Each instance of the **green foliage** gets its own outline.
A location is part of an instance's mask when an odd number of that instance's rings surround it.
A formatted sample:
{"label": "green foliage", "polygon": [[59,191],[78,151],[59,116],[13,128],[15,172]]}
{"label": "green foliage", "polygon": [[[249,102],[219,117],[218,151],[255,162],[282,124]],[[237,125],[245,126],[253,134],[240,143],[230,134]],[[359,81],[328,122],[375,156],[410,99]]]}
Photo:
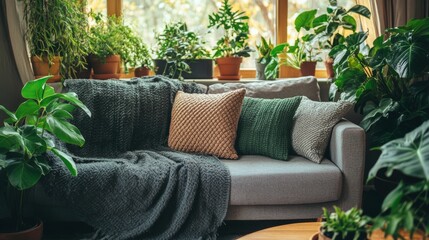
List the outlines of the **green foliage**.
{"label": "green foliage", "polygon": [[322,222],[321,230],[324,235],[333,239],[334,240],[346,240],[351,239],[355,240],[366,239],[368,231],[367,224],[369,223],[370,219],[362,214],[362,210],[360,210],[353,208],[345,212],[335,206],[334,207],[335,212],[329,213],[327,209],[323,207],[323,212],[324,222]]}
{"label": "green foliage", "polygon": [[72,158],[55,147],[54,143],[45,132],[49,132],[60,140],[73,145],[83,146],[85,141],[79,130],[68,121],[73,118],[72,113],[75,107],[79,107],[90,116],[91,114],[88,108],[78,99],[76,94],[72,93],[55,93],[54,89],[46,83],[50,76],[48,76],[28,82],[23,88],[21,92],[26,101],[20,104],[15,113],[13,113],[0,105],[0,110],[4,111],[9,117],[0,128],[0,171],[5,172],[10,184],[17,189],[21,191],[32,187],[38,182],[41,177],[49,173],[50,168],[44,157],[45,153],[49,151],[55,154],[62,160],[73,176],[77,176],[77,170]]}
{"label": "green foliage", "polygon": [[144,43],[141,38],[136,35],[130,27],[124,25],[122,19],[114,16],[110,16],[105,21],[100,13],[96,14],[92,13],[92,17],[96,20],[96,25],[90,28],[90,37],[91,53],[104,60],[107,56],[114,55],[120,55],[123,65],[127,72],[129,67],[137,67],[144,66],[149,68],[153,65],[150,54],[147,47]]}
{"label": "green foliage", "polygon": [[327,8],[326,13],[320,15],[314,18],[310,25],[314,30],[320,43],[324,48],[331,49],[339,44],[343,43],[345,38],[343,34],[344,30],[349,30],[355,32],[357,27],[357,23],[355,18],[350,14],[353,13],[370,19],[371,14],[368,8],[362,5],[357,4],[352,7],[348,10],[341,6],[338,6],[337,1],[330,1],[330,4]]}
{"label": "green foliage", "polygon": [[372,49],[365,44],[367,33],[360,32],[354,33],[345,38],[342,43],[332,48],[330,55],[334,57],[334,66],[337,77],[334,83],[341,93],[340,98],[351,100],[356,102],[355,110],[361,112],[364,116],[361,126],[366,130],[371,141],[369,146],[379,146],[393,139],[401,137],[429,119],[429,97],[427,93],[429,89],[429,82],[425,77],[429,68],[429,18],[412,20],[405,26],[387,30],[390,32],[387,40],[383,40],[385,36],[381,36],[374,41]]}
{"label": "green foliage", "polygon": [[61,75],[65,78],[75,78],[76,74],[79,69],[85,68],[86,64],[86,58],[89,52],[88,33],[88,17],[83,11],[86,1],[76,0],[58,0],[54,1],[38,0],[22,0],[24,3],[24,19],[27,27],[26,34],[32,56],[46,57],[50,62],[54,56],[61,56]]}
{"label": "green foliage", "polygon": [[369,180],[375,177],[378,171],[383,168],[386,168],[386,175],[390,176],[394,170],[399,171],[408,176],[420,178],[429,182],[429,121],[425,121],[421,126],[406,134],[404,138],[393,140],[383,145],[381,148],[382,153],[377,162],[371,170],[369,176]]}
{"label": "green foliage", "polygon": [[295,20],[294,24],[298,34],[298,36],[293,45],[285,43],[280,44],[271,51],[272,58],[265,71],[265,75],[268,77],[273,77],[277,76],[279,67],[283,65],[292,67],[297,69],[301,69],[301,64],[305,61],[321,61],[319,56],[322,47],[320,39],[318,35],[320,32],[317,31],[316,26],[320,27],[323,21],[327,21],[327,16],[323,16],[316,18],[317,10],[313,8],[312,10],[304,11],[299,14]]}
{"label": "green foliage", "polygon": [[228,0],[223,0],[223,4],[217,13],[209,14],[209,24],[208,28],[223,29],[225,34],[217,41],[217,45],[214,49],[214,57],[248,57],[251,55],[248,53],[254,51],[248,46],[247,42],[249,37],[249,28],[248,21],[249,17],[245,15],[245,12],[237,11],[233,11],[231,6]]}
{"label": "green foliage", "polygon": [[429,121],[425,121],[421,126],[406,134],[404,138],[393,140],[385,144],[381,148],[382,152],[377,162],[371,170],[369,174],[368,181],[374,178],[381,169],[386,169],[386,176],[390,176],[394,171],[398,171],[406,175],[417,179],[417,181],[412,182],[408,180],[400,183],[383,201],[381,214],[374,219],[373,229],[381,228],[385,232],[386,236],[391,235],[395,239],[402,238],[400,235],[400,230],[407,230],[410,234],[410,239],[413,239],[413,235],[416,230],[422,230],[425,234],[429,233],[429,215],[426,213],[429,208]]}
{"label": "green foliage", "polygon": [[172,78],[178,74],[180,80],[183,80],[182,73],[184,72],[191,73],[191,70],[189,66],[185,61],[191,59],[205,59],[210,57],[209,51],[205,48],[203,39],[194,32],[188,30],[186,23],[182,22],[174,22],[166,25],[162,33],[156,34],[155,39],[157,43],[157,47],[155,53],[158,59],[163,59],[167,61],[163,74]]}
{"label": "green foliage", "polygon": [[427,213],[427,209],[429,209],[429,180],[424,180],[413,184],[406,184],[402,182],[391,192],[389,194],[383,202],[382,207],[382,213],[373,220],[372,230],[381,229],[385,232],[385,238],[390,235],[395,239],[404,239],[404,236],[400,234],[406,231],[409,233],[409,239],[414,239],[413,236],[417,230],[421,231],[426,237],[429,232],[429,216]]}
{"label": "green foliage", "polygon": [[261,37],[261,43],[255,47],[257,48],[259,55],[259,56],[257,61],[262,64],[268,64],[271,60],[271,52],[274,47],[273,43],[272,43],[270,38],[268,42],[267,41],[264,37]]}

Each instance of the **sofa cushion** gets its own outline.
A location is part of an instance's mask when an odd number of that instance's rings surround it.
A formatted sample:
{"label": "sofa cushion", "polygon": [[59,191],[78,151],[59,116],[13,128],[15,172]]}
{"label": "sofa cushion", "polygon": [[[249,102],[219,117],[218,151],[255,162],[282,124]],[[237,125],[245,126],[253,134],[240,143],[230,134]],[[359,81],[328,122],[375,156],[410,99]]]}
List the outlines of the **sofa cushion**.
{"label": "sofa cushion", "polygon": [[293,150],[298,154],[314,162],[319,163],[323,158],[328,145],[332,130],[336,123],[339,122],[352,107],[353,103],[344,101],[334,102],[319,102],[310,100],[304,96],[299,106],[294,117],[294,122],[292,130],[292,142]]}
{"label": "sofa cushion", "polygon": [[342,185],[342,174],[339,168],[329,160],[325,159],[319,164],[313,163],[302,157],[298,156],[290,156],[288,161],[275,160],[268,157],[252,155],[240,156],[239,160],[222,160],[229,170],[231,175],[231,192],[230,205],[271,205],[294,204],[303,204],[318,203],[337,200],[340,198]]}
{"label": "sofa cushion", "polygon": [[303,77],[299,78],[293,78],[286,80],[264,81],[249,83],[234,83],[214,84],[209,86],[208,93],[222,93],[242,88],[246,88],[246,96],[250,97],[259,98],[288,98],[296,96],[305,96],[311,99],[316,101],[320,101],[319,86],[316,78],[312,77]]}
{"label": "sofa cushion", "polygon": [[236,138],[238,122],[245,92],[244,88],[232,92],[221,94],[189,94],[179,91],[176,95],[172,110],[170,129],[170,134],[168,140],[168,146],[175,150],[194,153],[211,154],[223,158],[234,159],[239,158],[234,147]]}
{"label": "sofa cushion", "polygon": [[272,99],[250,98],[246,97],[243,102],[242,111],[240,117],[237,134],[237,140],[236,145],[238,153],[242,155],[247,154],[254,154],[268,156],[277,159],[284,160],[288,160],[288,153],[291,148],[291,132],[294,114],[300,103],[302,97],[297,97],[281,99]]}

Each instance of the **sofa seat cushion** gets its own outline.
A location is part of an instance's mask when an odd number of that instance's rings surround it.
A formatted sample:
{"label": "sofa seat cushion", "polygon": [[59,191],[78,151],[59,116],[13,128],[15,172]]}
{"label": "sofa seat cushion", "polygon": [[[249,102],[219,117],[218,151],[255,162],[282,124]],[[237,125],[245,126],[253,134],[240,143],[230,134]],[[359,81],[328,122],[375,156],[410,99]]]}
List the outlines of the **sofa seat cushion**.
{"label": "sofa seat cushion", "polygon": [[304,158],[299,156],[290,156],[288,161],[275,160],[268,157],[252,155],[245,155],[236,160],[222,160],[229,170],[231,175],[231,186],[230,205],[273,205],[296,204],[304,204],[319,203],[338,200],[340,198],[342,186],[342,174],[339,168],[329,160],[325,159],[319,164],[311,162]]}

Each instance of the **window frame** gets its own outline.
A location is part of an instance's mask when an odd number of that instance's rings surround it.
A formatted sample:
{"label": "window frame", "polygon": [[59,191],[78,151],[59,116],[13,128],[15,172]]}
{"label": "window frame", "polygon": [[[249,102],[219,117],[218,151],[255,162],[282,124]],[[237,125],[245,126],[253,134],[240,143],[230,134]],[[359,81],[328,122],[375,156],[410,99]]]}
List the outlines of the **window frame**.
{"label": "window frame", "polygon": [[[287,24],[288,14],[288,0],[276,0],[277,7],[276,10],[276,44],[287,42]],[[122,0],[107,0],[107,15],[110,16],[114,15],[118,17],[122,15]],[[300,76],[300,71],[296,69],[289,67],[285,66],[281,66],[279,73],[279,78],[298,77]],[[256,69],[240,69],[240,73],[243,78],[256,78]],[[321,78],[326,78],[326,69],[316,69],[316,77]],[[217,66],[215,66],[214,73],[218,72]],[[126,76],[128,77],[133,75],[127,74]]]}

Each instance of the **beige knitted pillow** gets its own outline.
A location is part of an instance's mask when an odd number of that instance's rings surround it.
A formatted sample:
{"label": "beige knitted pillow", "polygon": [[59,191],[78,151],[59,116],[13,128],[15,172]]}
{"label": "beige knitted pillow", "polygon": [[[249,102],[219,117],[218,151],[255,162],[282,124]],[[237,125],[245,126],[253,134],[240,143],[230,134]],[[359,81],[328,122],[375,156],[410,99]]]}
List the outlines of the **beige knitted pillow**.
{"label": "beige knitted pillow", "polygon": [[338,121],[339,122],[351,108],[353,104],[349,102],[342,101],[338,102],[318,102],[310,100],[305,97],[303,97],[294,117],[294,123],[292,129],[292,146],[294,151],[298,154],[316,163],[320,163],[324,156],[331,134],[332,129]]}
{"label": "beige knitted pillow", "polygon": [[245,93],[243,88],[238,90],[221,94],[190,94],[179,91],[176,95],[172,111],[172,117],[170,127],[170,133],[168,141],[168,146],[173,149],[186,152],[209,154],[217,156],[221,158],[234,159],[238,158],[234,145],[236,138],[236,132],[242,104]]}

